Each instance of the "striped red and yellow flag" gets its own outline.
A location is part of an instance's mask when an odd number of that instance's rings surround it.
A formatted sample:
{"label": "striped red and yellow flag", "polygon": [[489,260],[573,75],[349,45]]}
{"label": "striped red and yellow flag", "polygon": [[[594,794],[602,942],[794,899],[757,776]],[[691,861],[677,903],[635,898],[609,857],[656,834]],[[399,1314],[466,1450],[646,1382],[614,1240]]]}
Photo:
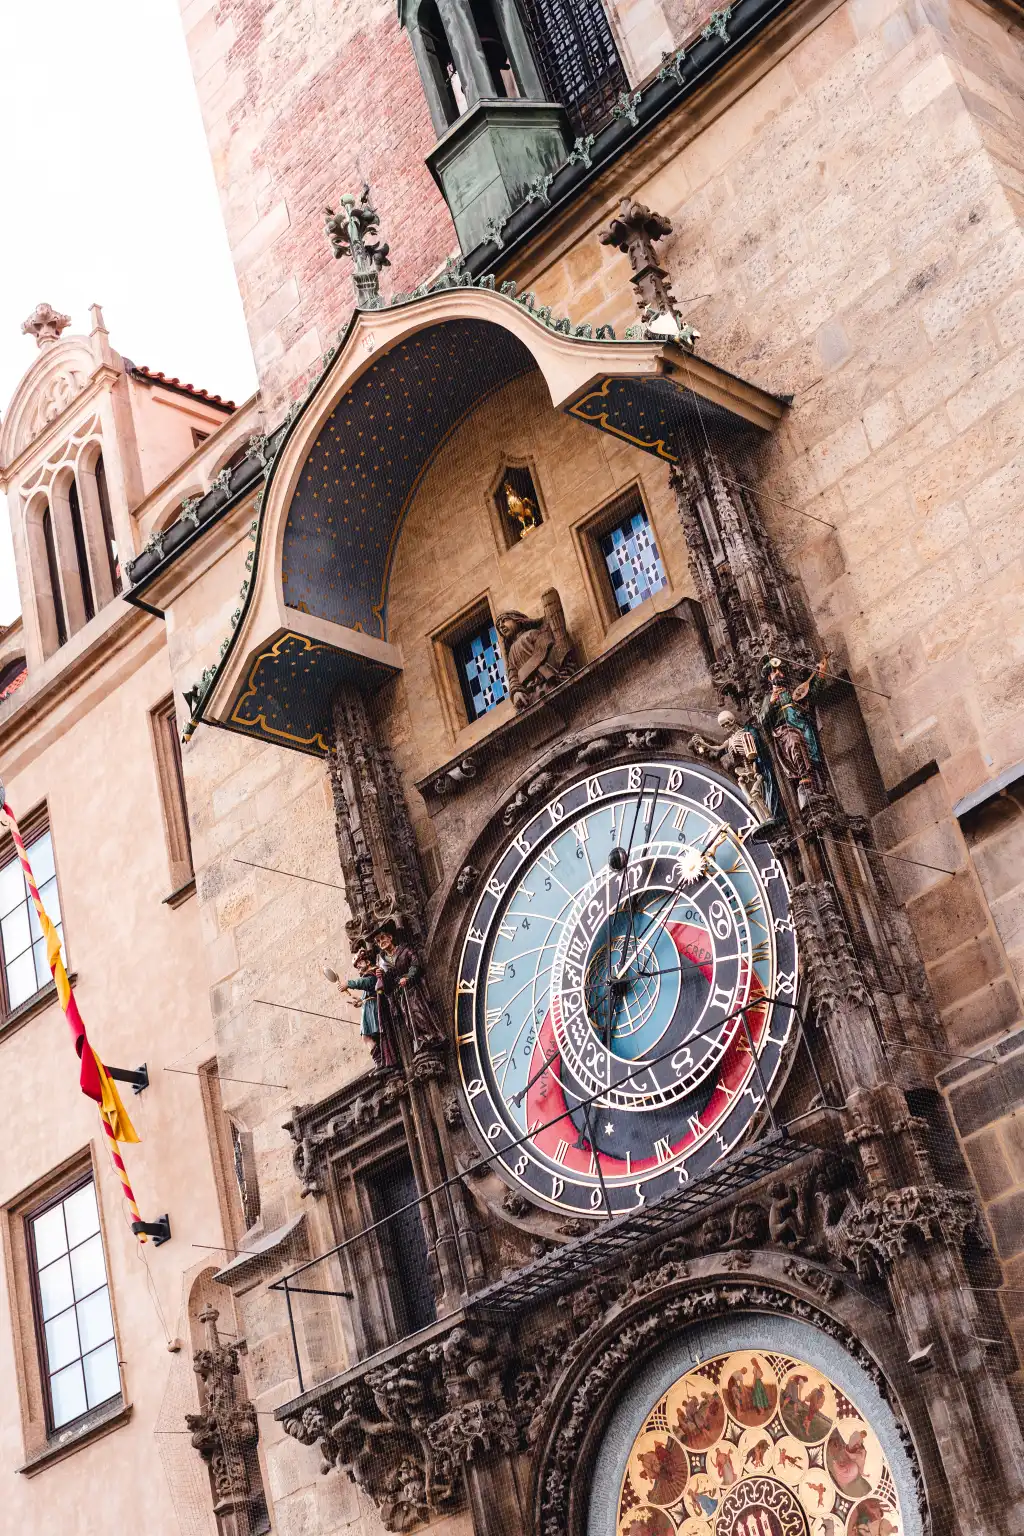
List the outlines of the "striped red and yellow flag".
{"label": "striped red and yellow flag", "polygon": [[10,831],[46,943],[47,959],[56,987],[59,1000],[68,1022],[80,1063],[80,1085],[82,1092],[97,1103],[109,1150],[134,1220],[142,1221],[117,1143],[136,1143],[140,1141],[116,1088],[99,1056],[90,1045],[62,956],[60,938],[42,903],[24,842],[13,812],[4,798],[0,814],[0,823]]}

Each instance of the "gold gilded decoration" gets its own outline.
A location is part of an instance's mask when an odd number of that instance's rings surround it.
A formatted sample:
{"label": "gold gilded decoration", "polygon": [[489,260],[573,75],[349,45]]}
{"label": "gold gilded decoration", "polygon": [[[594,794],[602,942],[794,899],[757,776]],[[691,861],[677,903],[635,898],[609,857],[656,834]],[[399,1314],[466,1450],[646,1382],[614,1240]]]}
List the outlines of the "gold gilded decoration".
{"label": "gold gilded decoration", "polygon": [[877,1437],[854,1403],[815,1367],[788,1356],[741,1350],[702,1362],[673,1384],[649,1414],[631,1449],[619,1494],[617,1536],[902,1536],[903,1527],[893,1480]]}
{"label": "gold gilded decoration", "polygon": [[517,527],[519,538],[523,537],[540,525],[540,517],[535,501],[529,496],[520,496],[509,480],[505,479],[502,489],[505,503],[505,509],[510,519]]}
{"label": "gold gilded decoration", "polygon": [[659,409],[653,391],[644,392],[632,386],[634,381],[610,376],[605,378],[599,388],[592,390],[564,408],[567,413],[671,464],[678,463],[678,454],[671,444],[673,425]]}

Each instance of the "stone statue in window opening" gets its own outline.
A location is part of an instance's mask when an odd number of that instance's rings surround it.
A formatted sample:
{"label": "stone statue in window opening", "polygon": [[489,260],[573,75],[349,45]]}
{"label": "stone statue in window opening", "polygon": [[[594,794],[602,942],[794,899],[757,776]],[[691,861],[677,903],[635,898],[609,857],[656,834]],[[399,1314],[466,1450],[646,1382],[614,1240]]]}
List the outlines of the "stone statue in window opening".
{"label": "stone statue in window opening", "polygon": [[355,995],[361,1009],[360,1035],[369,1040],[374,1065],[379,1072],[400,1066],[399,1059],[393,1034],[390,1016],[382,1020],[378,992],[383,989],[383,973],[378,970],[378,964],[372,950],[361,946],[353,955],[353,963],[358,973],[357,977],[337,983],[343,996]]}
{"label": "stone statue in window opening", "polygon": [[822,689],[828,658],[823,658],[806,678],[795,687],[791,686],[786,665],[779,657],[765,657],[761,670],[769,685],[758,712],[759,723],[771,734],[780,766],[785,774],[797,787],[798,801],[802,808],[807,802],[808,794],[825,792],[825,783],[823,759],[812,707],[815,699]]}
{"label": "stone statue in window opening", "polygon": [[382,1031],[390,1026],[404,1029],[411,1043],[414,1056],[439,1050],[444,1044],[444,1035],[435,1015],[421,961],[409,945],[399,938],[396,924],[389,920],[373,935],[377,950],[376,969],[376,994]]}
{"label": "stone statue in window opening", "polygon": [[778,814],[779,803],[778,792],[770,759],[756,725],[739,725],[735,714],[724,708],[717,717],[719,725],[728,733],[723,744],[713,743],[696,733],[690,740],[691,751],[721,763],[724,768],[733,775],[745,794],[760,826],[765,827],[773,824]]}
{"label": "stone statue in window opening", "polygon": [[506,478],[502,488],[505,500],[506,511],[510,519],[517,527],[520,539],[540,525],[541,518],[535,501],[529,495],[520,495],[513,486],[510,479]]}
{"label": "stone statue in window opening", "polygon": [[548,589],[541,598],[544,615],[541,619],[533,619],[518,611],[510,611],[497,615],[496,626],[504,649],[509,692],[516,710],[526,709],[577,670],[572,643],[567,631],[561,601],[556,589]]}

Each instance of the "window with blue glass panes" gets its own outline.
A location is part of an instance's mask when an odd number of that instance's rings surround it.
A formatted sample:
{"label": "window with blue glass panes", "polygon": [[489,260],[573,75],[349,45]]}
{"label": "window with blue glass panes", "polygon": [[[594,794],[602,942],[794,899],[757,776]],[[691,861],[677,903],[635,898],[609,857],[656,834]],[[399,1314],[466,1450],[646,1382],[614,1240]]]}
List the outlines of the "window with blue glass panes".
{"label": "window with blue glass panes", "polygon": [[454,644],[453,651],[469,722],[482,716],[508,696],[506,671],[495,625],[488,618],[479,629]]}
{"label": "window with blue glass panes", "polygon": [[597,542],[609,576],[614,601],[619,615],[630,612],[667,584],[667,578],[647,512],[642,507],[630,512],[601,535]]}

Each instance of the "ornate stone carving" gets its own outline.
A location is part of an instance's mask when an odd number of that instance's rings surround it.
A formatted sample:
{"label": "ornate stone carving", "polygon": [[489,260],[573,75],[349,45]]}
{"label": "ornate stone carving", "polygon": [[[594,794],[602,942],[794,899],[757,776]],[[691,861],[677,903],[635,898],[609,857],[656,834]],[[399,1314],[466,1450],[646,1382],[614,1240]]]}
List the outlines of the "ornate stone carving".
{"label": "ornate stone carving", "polygon": [[217,1329],[218,1311],[209,1305],[199,1315],[206,1334],[206,1347],[194,1352],[194,1369],[202,1383],[203,1413],[185,1415],[192,1444],[208,1466],[218,1530],[226,1536],[247,1536],[251,1528],[250,1514],[263,1504],[263,1491],[259,1481],[258,1463],[253,1454],[260,1434],[254,1405],[238,1391],[239,1362],[237,1345],[222,1343]]}
{"label": "ornate stone carving", "polygon": [[364,184],[360,200],[348,193],[341,196],[337,213],[329,207],[325,210],[326,220],[325,227],[335,258],[350,257],[353,265],[351,274],[356,296],[357,308],[369,310],[382,308],[384,303],[379,290],[379,273],[389,264],[389,244],[372,242],[365,237],[378,233],[379,217],[371,202],[369,184]]}
{"label": "ornate stone carving", "polygon": [[502,814],[503,824],[507,827],[512,825],[522,812],[526,810],[531,800],[543,795],[553,786],[555,779],[553,774],[544,772],[529,781],[527,785],[516,792],[512,799],[505,807]]}
{"label": "ornate stone carving", "polygon": [[319,1196],[325,1192],[325,1175],[332,1151],[339,1152],[358,1136],[374,1128],[394,1114],[397,1102],[409,1091],[401,1075],[393,1074],[374,1081],[372,1087],[359,1089],[337,1106],[337,1098],[331,1101],[336,1107],[328,1112],[298,1108],[284,1125],[294,1143],[293,1164],[303,1197],[308,1195]]}
{"label": "ornate stone carving", "polygon": [[865,1007],[869,1002],[869,992],[851,943],[848,928],[843,918],[834,887],[827,881],[800,884],[792,891],[792,909],[800,946],[801,962],[809,994],[820,1019],[826,1020],[852,1005]]}
{"label": "ornate stone carving", "polygon": [[476,776],[477,766],[473,758],[467,756],[437,777],[434,782],[434,791],[440,798],[455,789],[460,788]]}
{"label": "ornate stone carving", "polygon": [[456,892],[462,896],[468,896],[472,890],[479,876],[480,872],[478,868],[471,864],[466,864],[460,871],[456,881]]}
{"label": "ornate stone carving", "polygon": [[862,1202],[849,1190],[837,1214],[835,1197],[819,1197],[824,1209],[825,1235],[830,1251],[864,1278],[883,1275],[887,1266],[915,1243],[941,1242],[959,1248],[969,1230],[983,1237],[977,1205],[972,1194],[939,1186],[908,1186]]}
{"label": "ornate stone carving", "polygon": [[498,1354],[489,1336],[458,1325],[443,1340],[408,1353],[333,1394],[295,1418],[283,1421],[287,1433],[307,1446],[319,1442],[324,1473],[333,1468],[343,1471],[376,1503],[384,1528],[391,1531],[407,1531],[452,1509],[462,1501],[461,1467],[494,1454],[510,1454],[518,1445],[518,1429],[500,1393]]}
{"label": "ornate stone carving", "polygon": [[786,1275],[814,1291],[825,1301],[833,1301],[842,1291],[842,1284],[837,1276],[816,1266],[788,1256],[783,1262],[783,1270]]}
{"label": "ornate stone carving", "polygon": [[643,334],[656,338],[671,339],[690,346],[699,334],[682,318],[665,269],[659,264],[654,248],[656,242],[673,232],[670,219],[627,197],[621,201],[619,212],[606,229],[599,234],[599,242],[621,251],[628,257],[633,274],[631,280],[641,317]]}
{"label": "ornate stone carving", "polygon": [[34,337],[39,348],[41,349],[59,340],[62,332],[71,322],[71,316],[56,311],[49,303],[41,302],[22,324],[22,333]]}
{"label": "ornate stone carving", "polygon": [[505,656],[509,692],[516,710],[528,708],[561,683],[577,669],[572,642],[567,632],[560,596],[555,588],[544,591],[542,598],[543,618],[533,619],[518,611],[507,611],[497,616],[496,626]]}
{"label": "ornate stone carving", "polygon": [[739,718],[748,719],[761,693],[760,667],[764,656],[781,652],[800,663],[813,661],[804,636],[803,617],[796,606],[790,584],[765,531],[756,499],[729,462],[718,453],[685,451],[669,473],[685,537],[693,583],[708,626],[713,681],[725,699],[738,706]]}
{"label": "ornate stone carving", "polygon": [[377,741],[363,696],[354,686],[342,686],[334,699],[334,744],[327,758],[335,804],[337,838],[347,898],[353,915],[345,925],[354,940],[369,941],[383,922],[397,917],[414,943],[423,940],[426,887],[400,778],[391,751]]}

